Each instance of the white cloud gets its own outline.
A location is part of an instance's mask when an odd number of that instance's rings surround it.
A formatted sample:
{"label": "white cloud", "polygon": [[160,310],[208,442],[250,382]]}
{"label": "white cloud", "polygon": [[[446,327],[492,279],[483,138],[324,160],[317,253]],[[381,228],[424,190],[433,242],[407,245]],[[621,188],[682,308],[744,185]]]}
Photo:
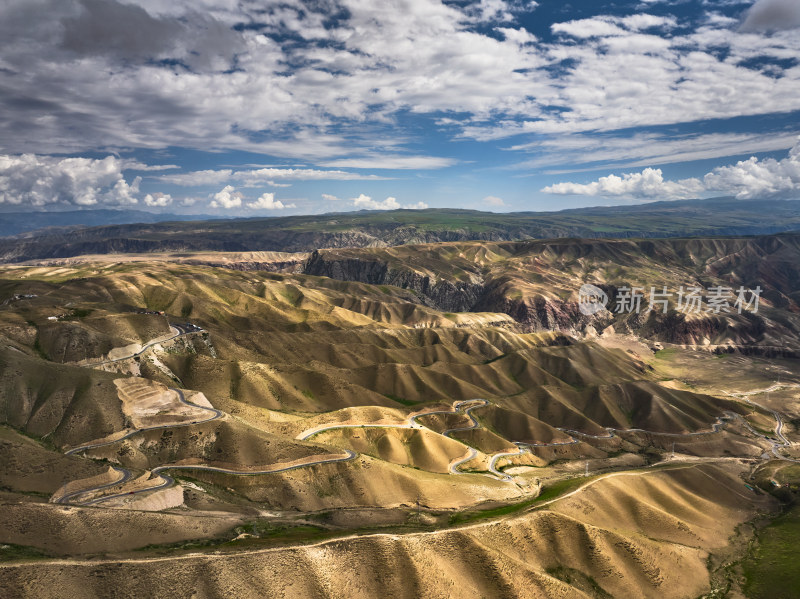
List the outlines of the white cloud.
{"label": "white cloud", "polygon": [[[419,201],[413,204],[401,205],[396,198],[390,196],[382,201],[373,200],[373,198],[362,193],[358,197],[347,200],[351,205],[359,209],[376,210],[414,209],[427,209],[429,206],[425,202]],[[340,202],[344,200],[336,196],[329,194],[322,194],[322,198],[327,201]]]}
{"label": "white cloud", "polygon": [[[321,160],[357,160],[386,150],[388,136],[399,154],[411,140],[386,135],[387,124],[400,127],[398,115],[446,115],[448,132],[462,130],[463,136],[486,140],[521,134],[558,134],[616,130],[800,110],[800,69],[790,62],[800,54],[800,38],[794,30],[759,34],[794,22],[763,7],[796,7],[796,1],[761,0],[749,11],[744,31],[735,31],[729,17],[708,17],[699,25],[655,15],[601,16],[555,24],[556,40],[541,41],[520,26],[519,14],[533,9],[536,3],[507,0],[444,2],[433,0],[398,0],[391,11],[380,3],[353,0],[311,3],[292,0],[259,4],[229,0],[6,0],[0,4],[0,75],[4,94],[0,107],[0,150],[7,152],[73,153],[105,147],[231,149]],[[212,171],[205,179],[185,173],[172,176],[177,185],[251,184]],[[728,0],[704,1],[708,11],[733,4]],[[766,67],[754,67],[781,58],[789,60]],[[278,177],[264,177],[263,183],[283,181]]]}
{"label": "white cloud", "polygon": [[[387,123],[397,111],[425,112],[447,110],[487,113],[527,103],[534,88],[518,74],[543,64],[541,52],[471,30],[477,19],[508,20],[535,7],[533,2],[490,0],[460,6],[431,0],[402,0],[392,9],[359,0],[309,3],[296,2],[268,3],[257,11],[248,3],[207,2],[201,10],[192,2],[167,3],[135,0],[36,0],[7,0],[0,9],[1,64],[5,72],[25,72],[27,77],[9,78],[6,96],[14,100],[0,107],[0,140],[14,148],[45,146],[51,151],[92,150],[99,146],[162,148],[175,145],[206,150],[238,149],[284,156],[333,157],[373,151],[386,137],[369,131],[369,123]],[[330,124],[341,122],[362,122],[365,133],[356,138],[327,133]],[[231,25],[257,23],[259,28],[232,29]],[[297,43],[298,38],[336,43]]]}
{"label": "white cloud", "polygon": [[157,176],[158,180],[163,182],[181,186],[192,187],[226,183],[233,181],[238,182],[248,188],[265,184],[277,187],[287,187],[292,184],[278,183],[274,180],[382,180],[386,178],[375,175],[368,175],[339,170],[297,169],[293,168],[270,168],[235,171],[231,169],[207,170]]}
{"label": "white cloud", "polygon": [[352,202],[355,207],[363,209],[376,210],[389,210],[402,208],[394,197],[388,197],[382,201],[374,201],[371,197],[361,193],[357,198],[352,199]]}
{"label": "white cloud", "polygon": [[515,13],[531,11],[537,7],[538,3],[534,1],[514,0],[479,0],[479,2],[468,7],[468,13],[474,15],[478,20],[485,21],[513,21],[515,18]]}
{"label": "white cloud", "polygon": [[223,169],[219,170],[205,170],[182,173],[162,175],[157,177],[158,180],[163,182],[181,186],[201,186],[214,185],[224,183],[230,180],[233,172],[232,169]]}
{"label": "white cloud", "polygon": [[322,165],[328,167],[358,168],[367,169],[438,169],[451,166],[459,162],[455,159],[442,157],[422,156],[380,156],[378,157],[348,158],[323,162]]}
{"label": "white cloud", "polygon": [[483,197],[482,203],[492,206],[506,206],[505,202],[501,198],[494,196],[490,196]]}
{"label": "white cloud", "polygon": [[800,54],[800,37],[789,31],[764,35],[734,31],[728,21],[708,20],[693,31],[673,27],[675,19],[634,15],[629,17],[598,17],[553,25],[553,31],[573,36],[546,47],[549,64],[556,67],[549,80],[553,87],[537,90],[533,106],[549,105],[560,110],[536,114],[528,105],[515,113],[508,111],[499,118],[480,118],[480,114],[463,119],[462,136],[483,141],[524,134],[555,135],[584,132],[607,131],[761,114],[782,113],[800,110],[800,68],[794,62]]}
{"label": "white cloud", "polygon": [[166,170],[179,169],[178,165],[169,164],[163,165],[149,165],[136,160],[124,159],[121,161],[122,165],[122,170],[129,170],[147,172],[162,171]]}
{"label": "white cloud", "polygon": [[424,202],[420,201],[417,202],[413,204],[403,205],[402,208],[407,209],[419,210],[423,210],[429,208],[428,204]]}
{"label": "white cloud", "polygon": [[280,210],[288,208],[295,208],[296,206],[294,203],[286,204],[274,198],[274,193],[263,193],[256,201],[247,203],[246,208],[254,210]]}
{"label": "white cloud", "polygon": [[536,42],[538,38],[523,28],[513,29],[515,28],[505,28],[499,27],[495,30],[503,34],[506,40],[512,41],[520,45],[531,44]]}
{"label": "white cloud", "polygon": [[737,133],[669,136],[640,133],[626,136],[602,136],[578,134],[541,138],[534,142],[512,146],[508,149],[527,151],[536,151],[538,156],[510,166],[515,169],[536,169],[569,163],[572,167],[568,170],[547,171],[552,174],[609,168],[641,167],[726,157],[737,155],[786,150],[793,146],[797,138],[797,134],[749,134]]}
{"label": "white cloud", "polygon": [[608,19],[598,18],[591,18],[553,24],[550,29],[555,33],[562,33],[577,38],[585,38],[624,35],[626,31]]}
{"label": "white cloud", "polygon": [[800,141],[789,151],[788,157],[782,160],[768,159],[760,160],[754,157],[729,166],[717,167],[700,179],[692,178],[674,181],[664,180],[661,169],[646,168],[642,172],[605,176],[589,183],[559,183],[543,188],[542,192],[560,195],[581,195],[610,198],[635,199],[684,199],[715,195],[732,195],[739,199],[773,198],[795,198],[800,196]]}
{"label": "white cloud", "polygon": [[230,185],[226,185],[219,193],[214,194],[213,199],[210,203],[210,207],[228,209],[237,208],[241,207],[243,195],[239,192],[236,192],[234,187]]}
{"label": "white cloud", "polygon": [[735,195],[738,199],[745,199],[769,197],[797,197],[800,193],[800,141],[791,149],[788,157],[779,161],[773,159],[759,160],[754,157],[731,166],[718,167],[704,176],[704,183],[707,189],[721,191]]}
{"label": "white cloud", "polygon": [[740,20],[730,17],[718,12],[708,12],[705,16],[707,25],[721,27],[729,27],[738,24]]}
{"label": "white cloud", "polygon": [[120,205],[136,204],[141,178],[137,177],[129,184],[123,176],[124,161],[112,156],[101,159],[77,158],[63,158],[26,154],[18,156],[0,154],[0,204],[43,206],[56,203],[84,206],[94,206],[99,204]]}
{"label": "white cloud", "polygon": [[144,199],[145,205],[151,207],[163,207],[167,206],[171,204],[173,200],[171,195],[159,192],[151,194],[147,194]]}
{"label": "white cloud", "polygon": [[639,13],[616,19],[616,20],[627,28],[636,31],[655,28],[664,29],[669,29],[674,28],[677,24],[676,18],[672,16],[660,16],[643,13]]}
{"label": "white cloud", "polygon": [[661,169],[646,168],[640,173],[628,173],[621,176],[609,175],[587,184],[571,183],[559,183],[543,188],[541,192],[559,195],[583,195],[597,197],[610,197],[626,199],[687,199],[696,197],[705,190],[702,184],[698,179],[688,179],[677,182],[664,181]]}
{"label": "white cloud", "polygon": [[330,170],[279,168],[264,168],[248,171],[237,171],[232,178],[242,181],[246,187],[255,186],[271,180],[279,179],[300,180],[381,180],[385,178],[374,175],[367,175],[339,170]]}

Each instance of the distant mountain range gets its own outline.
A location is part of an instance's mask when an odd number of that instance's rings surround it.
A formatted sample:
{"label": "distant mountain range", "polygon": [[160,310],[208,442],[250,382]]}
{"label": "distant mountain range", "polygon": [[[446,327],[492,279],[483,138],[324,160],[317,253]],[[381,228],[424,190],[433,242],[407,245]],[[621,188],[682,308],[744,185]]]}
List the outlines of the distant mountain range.
{"label": "distant mountain range", "polygon": [[50,227],[89,227],[118,224],[141,223],[150,223],[162,221],[206,220],[215,217],[208,215],[186,215],[157,213],[135,210],[98,209],[94,210],[82,210],[47,212],[0,212],[0,237],[12,236]]}
{"label": "distant mountain range", "polygon": [[[494,213],[453,209],[370,211],[318,215],[216,220],[182,220],[196,217],[166,215],[171,221],[42,230],[12,238],[0,239],[0,261],[7,262],[66,257],[90,254],[192,251],[276,251],[297,252],[325,248],[360,247],[382,247],[435,242],[476,240],[497,241],[558,238],[646,238],[759,235],[800,230],[800,201],[719,199],[658,202],[629,206],[597,207],[548,212]],[[113,211],[86,211],[100,213],[98,219],[124,216],[105,214]],[[73,213],[59,213],[61,226],[68,224],[64,215]],[[140,212],[153,219],[158,215]]]}

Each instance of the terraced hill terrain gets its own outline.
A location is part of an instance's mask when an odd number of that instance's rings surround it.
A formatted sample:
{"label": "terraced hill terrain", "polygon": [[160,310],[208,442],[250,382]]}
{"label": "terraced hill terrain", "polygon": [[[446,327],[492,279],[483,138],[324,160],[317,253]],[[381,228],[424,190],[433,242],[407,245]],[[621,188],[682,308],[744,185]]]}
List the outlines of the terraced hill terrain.
{"label": "terraced hill terrain", "polygon": [[[98,256],[0,268],[0,504],[0,582],[16,596],[133,594],[133,584],[157,584],[187,598],[199,587],[203,596],[447,596],[458,586],[463,596],[690,597],[738,585],[736,571],[757,515],[779,510],[773,470],[800,458],[795,444],[800,416],[800,371],[797,367],[798,296],[797,236],[740,239],[472,242],[320,251],[308,254],[210,254]],[[613,297],[625,285],[762,285],[759,312],[684,315],[676,306],[639,315],[604,310],[587,317],[578,308],[578,287],[590,281]]]}

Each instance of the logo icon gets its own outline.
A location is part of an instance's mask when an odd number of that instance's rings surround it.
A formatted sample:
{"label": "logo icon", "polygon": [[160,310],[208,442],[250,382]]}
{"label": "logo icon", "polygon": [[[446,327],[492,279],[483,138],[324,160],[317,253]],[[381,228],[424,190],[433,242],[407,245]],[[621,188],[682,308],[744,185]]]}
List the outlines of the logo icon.
{"label": "logo icon", "polygon": [[579,294],[578,304],[580,312],[588,317],[604,310],[608,300],[608,296],[603,290],[596,286],[589,284],[585,284],[580,287]]}

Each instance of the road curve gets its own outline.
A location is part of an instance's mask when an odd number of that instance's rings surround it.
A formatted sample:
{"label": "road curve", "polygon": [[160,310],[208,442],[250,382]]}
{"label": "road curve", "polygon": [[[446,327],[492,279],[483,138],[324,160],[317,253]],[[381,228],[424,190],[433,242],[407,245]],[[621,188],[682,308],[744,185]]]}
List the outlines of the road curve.
{"label": "road curve", "polygon": [[95,491],[97,491],[123,484],[129,480],[132,476],[131,471],[122,467],[112,466],[113,469],[121,474],[121,477],[115,481],[107,484],[92,488],[79,490],[71,493],[66,494],[57,500],[56,503],[63,504],[68,503],[76,497]]}
{"label": "road curve", "polygon": [[[511,482],[513,478],[496,469],[497,462],[504,457],[511,457],[529,453],[533,447],[550,447],[572,445],[580,442],[576,436],[598,439],[610,439],[621,433],[636,432],[654,435],[673,437],[698,436],[718,433],[722,431],[727,421],[736,416],[733,412],[726,411],[713,422],[710,430],[684,433],[674,433],[651,431],[639,428],[621,429],[606,427],[607,435],[595,435],[565,428],[556,429],[568,434],[571,440],[555,442],[528,442],[512,441],[519,449],[515,452],[501,452],[491,456],[488,468],[489,472],[503,481]],[[481,426],[472,414],[472,410],[489,405],[487,399],[472,399],[455,402],[452,410],[434,410],[411,414],[406,423],[392,424],[335,424],[328,426],[323,425],[302,432],[296,439],[305,440],[324,431],[349,428],[429,428],[416,421],[421,417],[437,414],[451,415],[461,413],[467,416],[472,422],[467,426],[448,429],[438,434],[450,437],[452,433],[474,429]],[[451,463],[449,469],[451,474],[464,474],[457,467],[477,456],[477,451],[470,447],[467,456]]]}
{"label": "road curve", "polygon": [[[578,443],[576,436],[598,439],[613,438],[617,433],[634,432],[674,437],[703,435],[722,432],[727,420],[737,415],[726,412],[711,425],[711,430],[686,433],[670,433],[650,431],[638,428],[624,429],[606,428],[608,435],[595,435],[564,428],[557,429],[569,435],[570,441],[543,443],[512,442],[519,448],[516,452],[501,452],[491,456],[488,467],[490,473],[505,482],[513,482],[513,478],[497,469],[496,465],[500,459],[530,453],[532,447],[564,446]],[[420,417],[438,414],[452,415],[460,412],[470,419],[470,425],[448,429],[439,433],[451,438],[452,433],[477,429],[480,425],[471,412],[475,409],[489,405],[487,399],[473,399],[454,402],[452,410],[435,410],[412,414],[406,423],[392,424],[340,424],[315,428],[304,431],[297,436],[297,440],[306,440],[324,431],[348,428],[406,428],[415,429],[428,428],[417,421]],[[277,473],[320,464],[349,461],[358,455],[347,448],[343,456],[330,457],[311,462],[289,466],[256,471],[241,471],[202,465],[165,465],[154,468],[151,473],[158,476],[164,481],[155,487],[97,498],[81,504],[91,505],[120,497],[155,491],[172,486],[175,480],[164,472],[168,470],[197,470],[244,476]],[[179,427],[211,421],[223,417],[221,410],[192,403],[185,399],[182,390],[174,388],[181,403],[212,412],[206,420],[136,429],[114,440],[100,443],[91,443],[68,450],[66,456],[90,449],[113,444],[145,431]],[[94,367],[135,357],[156,345],[184,335],[205,332],[201,329],[187,331],[175,326],[170,326],[177,333],[170,338],[153,341],[143,346],[139,351],[126,356],[85,366]],[[122,476],[117,481],[96,487],[71,493],[59,499],[60,504],[85,494],[105,489],[125,483],[133,476],[128,469],[113,466]],[[773,442],[772,454],[781,459],[794,461],[779,454],[778,449],[792,444],[782,435],[782,420],[778,412],[770,410],[776,418],[776,434],[782,443]],[[458,467],[475,458],[478,453],[475,448],[468,446],[467,455],[449,464],[449,473],[454,474],[464,474]],[[744,397],[758,392],[737,395],[755,406],[767,409]],[[781,385],[773,385],[768,391],[778,389]]]}
{"label": "road curve", "polygon": [[[124,484],[132,478],[133,474],[129,469],[117,466],[111,466],[122,476],[114,482],[72,492],[58,499],[57,503],[67,503],[71,501],[80,505],[93,505],[116,498],[151,492],[172,486],[175,482],[173,478],[164,472],[168,470],[198,470],[245,476],[278,473],[321,464],[350,461],[356,458],[357,454],[347,448],[342,456],[333,456],[295,465],[272,467],[268,469],[256,471],[249,470],[243,471],[203,465],[165,465],[154,468],[151,472],[162,479],[162,483],[154,487],[100,497],[84,502],[74,501],[77,497]],[[176,392],[181,403],[210,412],[211,416],[202,420],[134,429],[122,436],[113,440],[97,443],[89,443],[67,450],[64,455],[72,455],[91,449],[111,445],[142,432],[195,425],[222,418],[225,414],[216,408],[199,405],[187,400],[182,389],[170,388]],[[178,325],[170,327],[177,332],[173,337],[150,342],[144,345],[139,351],[127,356],[84,366],[91,367],[127,359],[140,355],[156,344],[165,342],[180,336],[203,332],[203,329],[186,331]]]}
{"label": "road curve", "polygon": [[152,430],[158,430],[170,428],[175,428],[194,425],[203,423],[218,419],[223,417],[223,412],[212,407],[202,406],[189,401],[185,397],[182,390],[177,388],[169,388],[178,394],[180,402],[190,406],[211,412],[213,415],[203,420],[199,420],[188,422],[164,425],[134,429],[122,436],[113,440],[99,443],[90,443],[73,448],[65,452],[65,455],[72,455],[76,453],[90,449],[111,445],[131,437],[136,434]]}
{"label": "road curve", "polygon": [[[163,482],[156,486],[129,492],[100,497],[80,505],[92,505],[114,499],[144,493],[148,493],[170,487],[175,483],[174,478],[163,473],[168,470],[189,470],[213,472],[243,476],[251,476],[278,473],[321,464],[351,461],[356,458],[357,454],[351,450],[344,450],[345,456],[336,456],[283,467],[275,467],[263,470],[237,470],[204,465],[170,465],[160,466],[151,470],[152,474],[161,477]],[[113,486],[117,483],[107,486]]]}
{"label": "road curve", "polygon": [[206,332],[199,327],[195,330],[186,330],[180,325],[170,325],[170,329],[176,333],[172,336],[167,338],[154,340],[147,343],[137,352],[133,352],[128,355],[113,359],[109,359],[99,362],[85,364],[86,367],[94,368],[100,366],[130,359],[139,356],[156,345],[170,341],[182,336]]}
{"label": "road curve", "polygon": [[796,463],[800,463],[800,460],[786,457],[780,453],[780,449],[787,449],[794,444],[783,435],[783,422],[782,415],[777,411],[749,399],[750,396],[771,392],[783,388],[796,388],[800,386],[796,384],[783,384],[777,383],[765,389],[741,393],[729,393],[728,395],[738,398],[755,407],[759,408],[772,414],[776,421],[775,434],[778,440],[777,441],[756,431],[745,419],[744,421],[746,426],[753,434],[765,440],[771,444],[771,453],[778,459]]}
{"label": "road curve", "polygon": [[[313,436],[326,431],[351,428],[396,428],[420,430],[424,428],[430,430],[424,425],[418,422],[417,419],[426,416],[437,414],[451,415],[461,413],[467,416],[471,422],[467,426],[448,429],[438,434],[449,437],[453,433],[463,431],[472,430],[481,426],[472,414],[472,410],[489,405],[488,399],[472,399],[455,402],[452,410],[436,410],[414,413],[408,417],[408,421],[404,423],[392,424],[336,424],[328,426],[323,425],[301,432],[296,438],[300,440],[306,440]],[[478,453],[476,449],[468,446],[469,450],[466,456],[460,458],[449,465],[450,474],[462,474],[458,468],[462,464],[472,460]],[[464,406],[474,404],[467,408]]]}

